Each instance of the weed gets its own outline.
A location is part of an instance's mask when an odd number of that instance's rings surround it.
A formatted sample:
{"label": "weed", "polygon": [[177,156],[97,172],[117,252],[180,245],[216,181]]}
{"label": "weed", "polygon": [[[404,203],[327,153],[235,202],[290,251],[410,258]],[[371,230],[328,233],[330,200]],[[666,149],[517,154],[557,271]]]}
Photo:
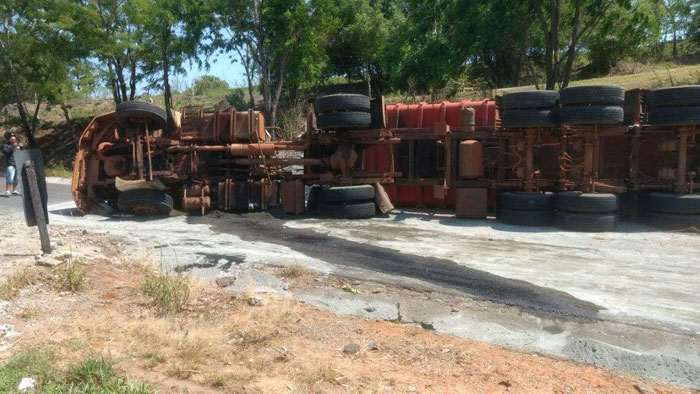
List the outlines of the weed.
{"label": "weed", "polygon": [[190,378],[193,374],[201,372],[188,365],[179,363],[171,364],[166,373],[168,376],[177,378],[182,380],[186,380]]}
{"label": "weed", "polygon": [[0,392],[5,393],[15,392],[20,381],[25,377],[33,377],[40,386],[58,379],[58,374],[53,365],[54,357],[54,353],[51,349],[45,348],[39,348],[18,354],[8,360],[4,365],[0,366]]}
{"label": "weed", "polygon": [[13,273],[7,278],[0,283],[0,299],[11,300],[18,294],[21,289],[36,280],[37,276],[35,272],[27,268],[21,268]]}
{"label": "weed", "polygon": [[190,295],[190,286],[187,279],[177,275],[172,275],[162,271],[147,273],[144,278],[141,285],[141,291],[152,299],[155,306],[161,313],[166,314],[177,313],[181,311],[189,299]]}
{"label": "weed", "polygon": [[281,275],[286,278],[297,278],[308,275],[308,270],[300,264],[294,264],[294,265],[283,268],[281,272]]}
{"label": "weed", "polygon": [[154,368],[158,365],[164,363],[166,360],[164,356],[158,353],[149,352],[144,355],[144,357],[147,361],[145,367],[145,368],[149,369],[153,369]]}
{"label": "weed", "polygon": [[78,263],[70,261],[67,264],[66,268],[59,270],[57,281],[57,285],[60,290],[64,291],[77,292],[82,288],[86,280],[86,276],[85,269]]}

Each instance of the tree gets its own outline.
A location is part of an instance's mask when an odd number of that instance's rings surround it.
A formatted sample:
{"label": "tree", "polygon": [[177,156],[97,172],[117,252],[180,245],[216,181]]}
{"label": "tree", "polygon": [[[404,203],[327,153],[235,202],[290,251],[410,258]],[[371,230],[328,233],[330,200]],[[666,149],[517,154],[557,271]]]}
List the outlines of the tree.
{"label": "tree", "polygon": [[215,76],[209,75],[205,75],[195,80],[195,81],[192,87],[192,94],[197,95],[202,95],[222,93],[227,93],[230,89],[229,84],[225,81]]}
{"label": "tree", "polygon": [[270,125],[276,125],[276,113],[287,78],[293,78],[295,82],[301,81],[303,75],[320,74],[321,65],[319,61],[324,54],[321,49],[324,35],[325,12],[331,0],[241,0],[229,1],[221,0],[212,2],[215,12],[210,31],[217,46],[225,51],[238,51],[242,59],[249,55],[254,67],[248,67],[245,61],[250,89],[253,72],[257,77],[263,97],[263,111]]}
{"label": "tree", "polygon": [[333,30],[328,41],[329,74],[343,75],[352,80],[363,79],[367,84],[367,95],[373,96],[373,83],[375,83],[374,91],[379,95],[386,86],[386,74],[381,64],[384,49],[388,42],[393,22],[393,17],[397,11],[394,3],[386,4],[386,15],[383,9],[383,4],[379,2],[372,3],[366,0],[347,0],[336,2],[337,7]]}
{"label": "tree", "polygon": [[182,0],[132,0],[131,5],[141,10],[134,19],[139,27],[145,44],[145,50],[148,54],[145,58],[145,64],[143,68],[149,77],[150,87],[157,88],[162,88],[168,123],[172,124],[173,97],[170,82],[171,74],[184,73],[183,65],[186,60],[197,61],[206,20],[207,9],[199,4]]}
{"label": "tree", "polygon": [[[0,78],[5,81],[1,84],[10,91],[12,99],[18,110],[23,131],[30,145],[38,147],[34,136],[38,122],[38,116],[42,103],[61,104],[68,93],[73,91],[76,79],[81,69],[81,61],[87,57],[87,50],[81,40],[83,36],[79,10],[73,3],[59,2],[18,1],[10,0],[0,3]],[[27,102],[34,97],[35,108],[30,112]]]}

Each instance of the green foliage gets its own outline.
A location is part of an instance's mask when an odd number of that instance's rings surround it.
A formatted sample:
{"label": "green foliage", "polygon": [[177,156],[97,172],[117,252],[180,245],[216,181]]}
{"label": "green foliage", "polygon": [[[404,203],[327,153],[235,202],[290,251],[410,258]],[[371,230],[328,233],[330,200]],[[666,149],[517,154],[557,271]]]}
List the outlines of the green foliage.
{"label": "green foliage", "polygon": [[118,375],[110,362],[101,357],[87,358],[79,363],[68,366],[68,371],[64,374],[56,369],[54,352],[46,348],[40,348],[16,355],[0,366],[0,393],[14,393],[21,379],[25,377],[33,377],[37,382],[36,394],[104,394],[108,393],[129,394],[147,394],[154,392],[144,384],[131,381]]}
{"label": "green foliage", "polygon": [[206,75],[197,79],[194,83],[191,89],[192,94],[197,96],[214,95],[222,95],[227,93],[230,89],[229,84],[225,81],[215,76],[210,75]]}
{"label": "green foliage", "polygon": [[245,97],[245,93],[243,88],[236,88],[230,90],[229,94],[226,95],[226,100],[230,105],[238,110],[248,109],[249,104]]}

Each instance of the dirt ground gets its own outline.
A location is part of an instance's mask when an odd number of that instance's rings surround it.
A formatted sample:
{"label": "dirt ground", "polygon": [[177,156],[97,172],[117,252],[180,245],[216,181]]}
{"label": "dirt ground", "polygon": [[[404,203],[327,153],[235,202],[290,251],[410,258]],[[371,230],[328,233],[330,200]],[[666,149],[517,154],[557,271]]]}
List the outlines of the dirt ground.
{"label": "dirt ground", "polygon": [[[182,313],[161,315],[140,290],[143,277],[152,267],[153,259],[127,257],[126,249],[134,247],[118,239],[66,228],[52,228],[57,246],[54,255],[67,255],[86,269],[87,280],[83,288],[75,293],[56,290],[55,278],[62,269],[37,266],[38,241],[34,231],[7,219],[0,219],[3,228],[12,229],[0,256],[0,275],[4,279],[23,267],[31,271],[32,279],[0,312],[0,324],[11,325],[18,335],[5,340],[7,349],[0,353],[0,359],[6,359],[19,352],[38,347],[53,347],[58,351],[62,365],[95,354],[111,358],[119,369],[132,378],[144,381],[159,392],[207,393],[211,392],[246,393],[418,392],[429,393],[537,392],[570,393],[578,392],[635,393],[651,390],[659,393],[688,392],[637,377],[526,352],[518,351],[435,333],[419,326],[335,314],[295,301],[261,294],[264,305],[251,306],[249,292],[232,292],[207,284],[191,281],[192,294]],[[285,276],[292,286],[313,284],[317,278],[311,271],[280,269],[278,275]],[[343,349],[349,344],[358,344],[357,353],[347,354]]]}

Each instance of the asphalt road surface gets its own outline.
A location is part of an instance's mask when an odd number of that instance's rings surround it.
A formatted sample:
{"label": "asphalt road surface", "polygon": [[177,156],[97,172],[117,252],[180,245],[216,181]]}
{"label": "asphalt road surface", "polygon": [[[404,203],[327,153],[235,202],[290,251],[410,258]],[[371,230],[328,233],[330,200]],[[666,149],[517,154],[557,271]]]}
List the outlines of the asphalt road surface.
{"label": "asphalt road surface", "polygon": [[[0,197],[0,215],[9,216],[23,215],[23,196],[12,195],[9,197],[4,196],[4,184],[1,190],[2,194]],[[48,202],[49,206],[56,204],[61,204],[73,201],[69,184],[47,183]],[[3,176],[3,184],[4,182],[4,174]]]}

